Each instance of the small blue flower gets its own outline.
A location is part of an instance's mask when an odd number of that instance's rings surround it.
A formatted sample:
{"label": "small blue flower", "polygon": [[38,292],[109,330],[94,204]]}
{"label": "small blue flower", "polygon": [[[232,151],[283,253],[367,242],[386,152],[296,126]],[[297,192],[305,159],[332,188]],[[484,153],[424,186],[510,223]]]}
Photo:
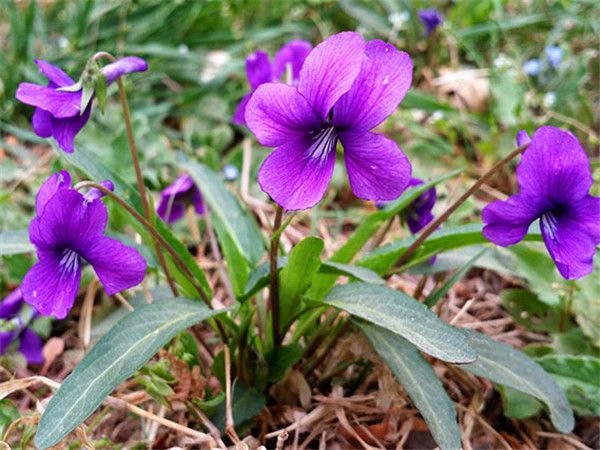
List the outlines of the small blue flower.
{"label": "small blue flower", "polygon": [[225,180],[229,181],[233,181],[237,179],[239,175],[239,169],[235,166],[231,164],[226,164],[223,169],[223,176]]}
{"label": "small blue flower", "polygon": [[539,60],[537,59],[530,59],[532,60],[528,60],[523,66],[523,69],[525,73],[526,73],[530,76],[536,76],[540,73],[541,69],[541,64]]}
{"label": "small blue flower", "polygon": [[551,67],[556,68],[560,65],[564,53],[563,49],[557,46],[548,46],[545,48],[545,52]]}

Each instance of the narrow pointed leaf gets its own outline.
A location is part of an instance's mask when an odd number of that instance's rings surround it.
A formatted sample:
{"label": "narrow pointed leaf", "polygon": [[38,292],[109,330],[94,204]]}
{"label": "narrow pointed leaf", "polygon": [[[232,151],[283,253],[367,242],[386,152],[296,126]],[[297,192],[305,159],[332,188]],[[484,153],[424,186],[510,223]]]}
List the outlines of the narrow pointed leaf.
{"label": "narrow pointed leaf", "polygon": [[219,177],[204,164],[188,160],[184,155],[180,155],[180,165],[192,178],[201,191],[203,198],[210,206],[211,211],[217,215],[244,257],[253,265],[257,263],[264,253],[263,239],[256,223],[241,207],[238,201],[227,189]]}
{"label": "narrow pointed leaf", "polygon": [[[482,234],[483,224],[470,224],[451,228],[443,229],[435,232],[414,252],[403,268],[408,269],[443,252],[469,246],[490,243]],[[357,261],[357,265],[369,268],[382,275],[389,270],[416,239],[416,236],[412,236],[383,246],[364,256]],[[538,227],[534,226],[526,236],[524,241],[541,241],[542,237]]]}
{"label": "narrow pointed leaf", "polygon": [[431,365],[421,354],[416,347],[400,336],[378,326],[360,320],[359,325],[379,355],[390,368],[409,396],[427,423],[434,439],[441,449],[457,449],[461,447],[461,438],[460,429],[457,423],[455,405],[448,396],[442,384],[436,375]]}
{"label": "narrow pointed leaf", "polygon": [[291,251],[286,264],[279,274],[279,294],[281,317],[281,330],[285,331],[290,324],[291,319],[298,311],[301,307],[302,303],[300,297],[309,287],[315,274],[318,270],[321,264],[320,255],[324,247],[323,241],[315,237],[309,236],[296,245]]}
{"label": "narrow pointed leaf", "polygon": [[357,317],[378,325],[405,338],[421,350],[430,355],[445,361],[459,363],[473,362],[477,356],[465,335],[457,329],[446,324],[441,320],[427,307],[405,294],[386,287],[360,282],[337,286],[323,299],[325,303],[346,311]]}
{"label": "narrow pointed leaf", "polygon": [[480,333],[464,330],[465,334],[478,354],[477,361],[459,367],[478,376],[487,378],[496,383],[504,385],[533,396],[544,403],[549,411],[551,420],[556,429],[564,433],[569,433],[574,428],[574,415],[564,392],[554,379],[542,367],[520,351],[511,346],[494,340]]}
{"label": "narrow pointed leaf", "polygon": [[44,449],[56,444],[89,416],[114,389],[148,361],[161,347],[167,343],[178,333],[193,325],[222,312],[211,310],[204,304],[196,301],[180,298],[155,299],[154,303],[143,306],[128,314],[121,320],[105,335],[98,342],[65,380],[48,404],[39,424],[35,439],[36,446]]}

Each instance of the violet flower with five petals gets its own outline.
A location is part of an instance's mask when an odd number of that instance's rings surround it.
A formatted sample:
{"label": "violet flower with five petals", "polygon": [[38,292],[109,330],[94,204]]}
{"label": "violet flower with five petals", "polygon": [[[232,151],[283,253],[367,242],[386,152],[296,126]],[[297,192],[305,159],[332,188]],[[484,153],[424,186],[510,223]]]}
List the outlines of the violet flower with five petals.
{"label": "violet flower with five petals", "polygon": [[170,185],[161,192],[161,199],[157,209],[157,213],[161,219],[171,224],[182,218],[188,205],[193,205],[197,214],[202,214],[204,211],[204,205],[200,191],[188,174],[182,174]]}
{"label": "violet flower with five petals", "polygon": [[[72,153],[74,149],[74,140],[76,135],[85,125],[89,119],[91,110],[91,101],[82,113],[80,110],[82,90],[72,92],[58,90],[76,84],[61,68],[42,60],[34,60],[40,70],[48,80],[48,86],[42,86],[30,83],[20,83],[16,93],[16,98],[23,103],[36,107],[32,120],[33,129],[37,135],[44,138],[54,137],[59,147],[68,153]],[[140,57],[125,57],[103,67],[102,70],[108,86],[122,75],[134,72],[139,72],[147,70],[147,63]]]}
{"label": "violet flower with five petals", "polygon": [[[43,342],[39,335],[23,322],[22,316],[24,303],[21,290],[17,288],[0,303],[0,355],[5,354],[10,345],[17,340],[19,341],[18,350],[26,359],[28,364],[41,364],[44,362],[43,349]],[[35,310],[27,322],[30,323],[35,319],[38,314]]]}
{"label": "violet flower with five petals", "polygon": [[286,72],[289,64],[291,70],[292,84],[297,82],[301,68],[307,56],[313,48],[309,42],[301,40],[292,40],[283,46],[276,54],[272,63],[270,62],[268,54],[262,51],[256,51],[246,58],[246,68],[247,78],[251,88],[250,92],[244,96],[237,107],[233,117],[233,123],[237,125],[245,125],[245,111],[247,104],[255,90],[262,84],[266,83],[279,81]]}
{"label": "violet flower with five petals", "polygon": [[107,294],[112,295],[137,285],[143,280],[146,268],[146,262],[136,249],[104,235],[108,217],[106,207],[95,192],[91,192],[86,196],[71,188],[71,178],[68,172],[63,171],[51,175],[40,189],[36,197],[36,216],[30,224],[29,231],[30,241],[35,245],[39,260],[25,275],[21,287],[24,299],[43,315],[51,315],[59,319],[65,318],[73,305],[79,287],[83,260],[92,265]]}
{"label": "violet flower with five petals", "polygon": [[276,148],[267,158],[259,170],[258,181],[263,191],[286,210],[300,210],[312,207],[322,199],[333,173],[338,139],[344,148],[344,156],[351,187],[357,197],[369,200],[393,200],[403,192],[410,180],[411,164],[395,142],[382,135],[370,131],[384,121],[394,111],[409,89],[412,78],[412,62],[407,53],[399,51],[392,45],[376,40],[366,43],[357,32],[343,32],[330,37],[313,49],[304,62],[296,87],[280,83],[267,83],[259,86],[251,98],[246,109],[247,125],[262,145]]}
{"label": "violet flower with five petals", "polygon": [[[593,257],[600,242],[600,198],[588,194],[593,182],[589,160],[584,150],[572,134],[550,126],[543,126],[536,131],[523,155],[517,170],[517,176],[520,192],[503,201],[497,200],[483,209],[482,220],[486,225],[483,230],[484,237],[501,246],[511,246],[522,240],[532,222],[539,218],[543,240],[561,275],[567,279],[578,279],[593,272]],[[529,139],[525,132],[519,132],[517,144],[522,145]]]}

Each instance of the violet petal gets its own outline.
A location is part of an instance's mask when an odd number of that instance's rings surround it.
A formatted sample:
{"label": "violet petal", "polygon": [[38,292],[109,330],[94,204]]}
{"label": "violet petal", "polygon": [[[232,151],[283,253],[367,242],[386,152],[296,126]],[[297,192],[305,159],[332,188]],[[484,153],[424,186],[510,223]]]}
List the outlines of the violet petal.
{"label": "violet petal", "polygon": [[344,156],[350,183],[353,192],[357,197],[368,200],[392,200],[398,197],[407,187],[411,176],[411,165],[407,157],[395,142],[379,134],[367,132],[342,132],[339,136],[344,148]]}
{"label": "violet petal", "polygon": [[325,152],[319,157],[310,156],[309,148],[313,142],[309,139],[305,138],[301,140],[291,141],[278,148],[269,155],[263,163],[258,174],[258,181],[262,190],[268,194],[278,204],[286,210],[302,210],[312,207],[322,199],[332,176],[335,162],[335,147],[330,151]]}
{"label": "violet petal", "polygon": [[398,50],[392,45],[379,40],[375,40],[367,43],[365,50],[366,56],[363,61],[361,69],[351,88],[334,106],[333,124],[338,127],[360,131],[367,131],[377,126],[392,114],[406,94],[412,82],[412,62],[408,54]]}
{"label": "violet petal", "polygon": [[278,83],[267,83],[260,86],[253,94],[246,108],[245,118],[248,126],[262,145],[270,147],[275,147],[301,138],[312,131],[322,127],[306,99],[293,87]]}
{"label": "violet petal", "polygon": [[127,246],[116,240],[105,236],[98,236],[88,242],[85,248],[80,251],[81,256],[92,265],[99,279],[108,295],[113,295],[121,291],[135,286],[141,283],[144,277],[146,268],[146,261],[138,252],[135,248]]}
{"label": "violet petal", "polygon": [[343,94],[349,91],[360,70],[364,56],[365,42],[361,35],[355,32],[343,32],[331,36],[313,49],[306,59],[300,72],[298,84],[298,90],[306,99],[320,120],[325,122],[328,118],[330,110]]}
{"label": "violet petal", "polygon": [[46,61],[36,59],[35,62],[38,66],[41,72],[48,78],[49,82],[52,86],[50,87],[64,87],[74,85],[75,83],[63,70],[56,66]]}
{"label": "violet petal", "polygon": [[273,79],[268,53],[261,51],[256,51],[246,58],[246,67],[247,79],[253,91],[262,84],[273,81]]}
{"label": "violet petal", "polygon": [[28,327],[23,330],[20,336],[19,352],[25,356],[28,364],[43,364],[44,360],[43,351],[43,341],[33,330]]}
{"label": "violet petal", "polygon": [[148,70],[148,65],[146,61],[139,57],[131,56],[118,59],[118,60],[103,67],[102,71],[106,78],[107,85],[109,85],[119,77],[134,72],[142,72]]}
{"label": "violet petal", "polygon": [[30,83],[20,83],[16,93],[16,98],[23,103],[38,107],[47,111],[57,118],[73,117],[80,114],[81,91],[73,92],[59,91],[53,88],[41,86]]}
{"label": "violet petal", "polygon": [[53,174],[42,184],[36,195],[36,216],[41,216],[47,203],[54,195],[59,190],[66,189],[70,189],[72,183],[70,174],[66,170],[62,170]]}
{"label": "violet petal", "polygon": [[31,305],[39,312],[44,315],[50,315],[60,319],[64,319],[72,307],[79,287],[81,276],[81,265],[78,255],[68,249],[62,252],[44,252],[38,250],[39,261],[27,272],[22,282],[21,288],[25,301]]}
{"label": "violet petal", "polygon": [[44,138],[48,138],[52,136],[53,132],[53,116],[48,112],[40,108],[36,108],[33,115],[32,120],[32,124],[34,131],[37,136]]}
{"label": "violet petal", "polygon": [[292,40],[283,46],[276,54],[273,63],[273,80],[279,80],[287,71],[287,64],[291,66],[292,81],[297,81],[299,78],[300,71],[306,58],[312,49],[312,45],[308,42],[303,40]]}

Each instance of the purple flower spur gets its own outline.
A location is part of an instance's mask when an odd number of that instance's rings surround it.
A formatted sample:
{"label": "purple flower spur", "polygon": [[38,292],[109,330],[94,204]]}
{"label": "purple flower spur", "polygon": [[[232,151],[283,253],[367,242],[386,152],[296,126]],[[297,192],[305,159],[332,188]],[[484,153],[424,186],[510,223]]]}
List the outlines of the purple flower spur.
{"label": "purple flower spur", "polygon": [[[74,140],[77,133],[85,126],[90,116],[92,101],[88,105],[84,111],[80,111],[82,95],[82,90],[72,91],[61,91],[60,88],[72,86],[76,83],[61,69],[43,60],[35,60],[40,70],[48,80],[48,86],[42,86],[30,83],[21,83],[17,89],[16,98],[23,103],[36,107],[32,120],[34,130],[37,135],[44,138],[54,137],[59,147],[68,153],[72,153],[74,149]],[[139,57],[125,57],[103,67],[102,70],[108,86],[119,77],[129,73],[147,70],[147,63]]]}
{"label": "purple flower spur", "polygon": [[[28,364],[41,364],[44,362],[43,351],[43,341],[30,326],[23,321],[23,309],[24,303],[21,290],[17,288],[0,303],[0,355],[5,354],[10,345],[18,339],[19,343],[17,349],[26,359]],[[34,311],[29,318],[28,323],[31,323],[39,314]]]}
{"label": "purple flower spur", "polygon": [[435,9],[423,9],[418,12],[419,18],[425,27],[425,37],[427,37],[432,33],[433,33],[438,26],[443,23],[443,19],[439,11]]}
{"label": "purple flower spur", "polygon": [[[517,176],[520,192],[505,201],[494,201],[483,210],[482,220],[486,225],[483,230],[484,237],[501,246],[513,245],[522,240],[532,222],[539,218],[544,242],[561,275],[567,279],[578,279],[593,272],[593,257],[600,240],[600,198],[589,195],[593,180],[591,175],[589,159],[577,140],[572,134],[550,126],[544,126],[537,130],[524,153],[517,169]],[[519,146],[528,141],[526,133],[520,132],[518,136]]]}
{"label": "purple flower spur", "polygon": [[267,158],[259,170],[258,179],[261,188],[278,204],[286,210],[300,210],[312,207],[322,199],[333,173],[337,143],[341,142],[351,188],[358,198],[378,201],[393,200],[401,194],[409,183],[411,170],[410,162],[396,143],[382,135],[370,131],[384,121],[394,111],[409,89],[412,79],[412,62],[407,53],[399,51],[392,45],[376,40],[366,43],[358,33],[344,32],[330,37],[310,52],[302,67],[296,87],[280,83],[266,83],[259,86],[248,103],[245,118],[248,126],[262,145],[276,148]]}
{"label": "purple flower spur", "polygon": [[[147,264],[137,250],[104,235],[108,217],[106,207],[96,191],[92,190],[85,195],[71,188],[71,178],[68,172],[62,171],[52,175],[41,187],[36,196],[36,216],[30,224],[29,231],[30,241],[35,245],[39,261],[34,265],[24,277],[21,287],[24,299],[43,315],[51,315],[59,319],[65,318],[73,305],[79,287],[83,260],[87,261],[94,269],[107,294],[112,295],[137,285],[143,280]],[[105,182],[105,186],[111,186]]]}
{"label": "purple flower spur", "polygon": [[167,223],[171,224],[182,218],[188,205],[193,205],[197,214],[202,214],[204,211],[204,206],[201,194],[198,188],[194,183],[190,175],[182,174],[170,185],[162,191],[160,201],[157,210],[157,214]]}
{"label": "purple flower spur", "polygon": [[286,72],[289,66],[291,70],[292,84],[297,82],[301,68],[307,56],[310,52],[312,48],[311,44],[302,40],[293,40],[284,45],[277,53],[272,63],[270,62],[268,54],[262,51],[257,51],[248,56],[246,60],[246,68],[247,78],[251,88],[250,92],[244,96],[238,105],[233,117],[233,123],[237,125],[245,125],[245,110],[248,102],[254,92],[261,84],[279,81]]}

